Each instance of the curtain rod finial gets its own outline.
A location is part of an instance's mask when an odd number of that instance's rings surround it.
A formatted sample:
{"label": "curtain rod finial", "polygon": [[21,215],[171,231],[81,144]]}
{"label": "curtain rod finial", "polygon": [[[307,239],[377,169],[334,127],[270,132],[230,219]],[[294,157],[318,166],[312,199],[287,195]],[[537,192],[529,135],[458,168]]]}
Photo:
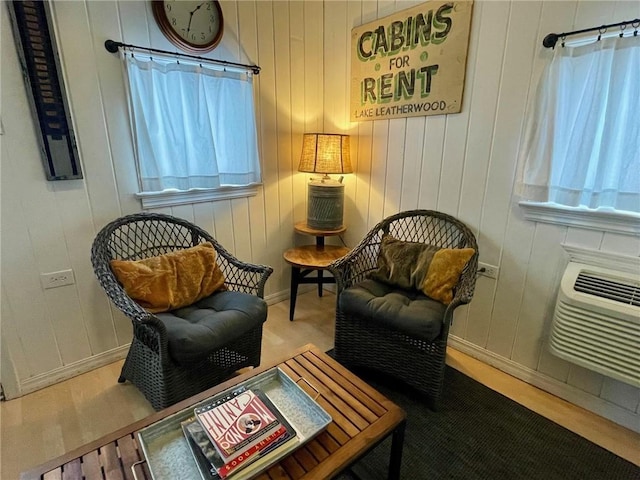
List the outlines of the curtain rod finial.
{"label": "curtain rod finial", "polygon": [[118,42],[109,39],[105,41],[104,45],[106,50],[111,53],[117,53],[119,48],[122,44]]}
{"label": "curtain rod finial", "polygon": [[558,34],[550,33],[543,40],[543,46],[546,48],[554,48],[559,38]]}

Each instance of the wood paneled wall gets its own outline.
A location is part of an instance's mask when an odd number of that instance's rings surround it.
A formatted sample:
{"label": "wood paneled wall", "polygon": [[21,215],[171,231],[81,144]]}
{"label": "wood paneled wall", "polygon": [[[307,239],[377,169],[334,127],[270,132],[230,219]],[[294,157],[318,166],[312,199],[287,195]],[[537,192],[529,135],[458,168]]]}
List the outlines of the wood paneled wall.
{"label": "wood paneled wall", "polygon": [[[561,243],[636,256],[640,254],[640,240],[636,237],[524,221],[513,192],[516,159],[526,111],[549,52],[540,46],[545,34],[640,17],[640,3],[619,1],[477,1],[474,6],[462,113],[457,114],[359,123],[349,123],[350,28],[419,3],[406,1],[221,1],[226,29],[223,41],[209,56],[233,61],[257,63],[262,67],[255,89],[264,184],[256,197],[196,204],[158,210],[191,220],[206,228],[239,257],[275,267],[265,293],[272,302],[288,296],[289,271],[281,256],[285,248],[312,240],[292,233],[294,223],[306,218],[306,175],[296,172],[303,131],[346,132],[352,135],[355,174],[346,176],[346,243],[353,246],[379,219],[403,209],[434,208],[458,216],[477,233],[482,261],[501,267],[498,279],[479,278],[473,303],[457,311],[452,333],[458,345],[533,382],[553,385],[557,392],[621,423],[637,422],[640,393],[634,388],[550,356],[545,345],[558,282],[567,260]],[[55,23],[85,178],[77,181],[45,182],[6,11],[2,6],[2,218],[2,380],[9,395],[18,395],[123,355],[131,335],[130,322],[110,306],[93,275],[88,253],[95,233],[111,219],[140,210],[123,81],[119,58],[102,47],[107,38],[174,51],[155,25],[148,1],[84,1],[53,1]],[[75,272],[75,285],[43,291],[38,275],[70,268]]]}

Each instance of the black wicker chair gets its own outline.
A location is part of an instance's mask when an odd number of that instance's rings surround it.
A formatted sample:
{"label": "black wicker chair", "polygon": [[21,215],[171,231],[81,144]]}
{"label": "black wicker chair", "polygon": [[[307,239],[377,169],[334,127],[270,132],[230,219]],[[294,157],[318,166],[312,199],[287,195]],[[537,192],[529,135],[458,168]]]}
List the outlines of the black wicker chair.
{"label": "black wicker chair", "polygon": [[[259,365],[261,354],[262,326],[266,318],[266,304],[263,299],[266,280],[273,271],[271,267],[244,263],[234,257],[203,229],[185,220],[163,214],[139,213],[120,218],[105,226],[97,235],[92,245],[91,258],[96,276],[110,299],[133,322],[133,339],[119,379],[120,383],[129,380],[138,387],[156,410],[163,408],[211,387],[229,378],[238,370],[245,367]],[[210,242],[216,250],[216,260],[224,276],[227,291],[243,293],[230,295],[241,302],[243,295],[252,295],[243,299],[256,303],[262,312],[262,318],[253,322],[249,331],[237,332],[221,340],[222,344],[190,362],[177,362],[170,353],[167,329],[160,317],[164,314],[151,314],[130,298],[117,280],[110,266],[110,260],[138,260],[195,246],[204,242]],[[209,299],[219,294],[214,293]]]}
{"label": "black wicker chair", "polygon": [[[447,339],[455,308],[471,301],[475,286],[478,256],[478,248],[474,234],[460,221],[449,215],[440,212],[425,210],[414,210],[399,213],[389,217],[377,224],[351,252],[328,267],[337,282],[337,305],[335,339],[335,355],[340,362],[348,366],[371,368],[401,380],[424,394],[432,407],[436,409],[441,393],[444,379]],[[436,327],[440,330],[433,341],[427,341],[399,328],[392,328],[373,319],[371,312],[353,313],[353,305],[345,305],[348,295],[343,296],[345,290],[356,287],[363,282],[373,282],[368,276],[376,270],[382,237],[386,233],[399,240],[422,243],[442,248],[472,248],[476,251],[466,265],[453,292],[453,300],[445,308],[442,304],[436,305],[442,313],[441,327],[436,316]],[[406,292],[403,302],[409,302],[419,298],[427,302],[437,302],[417,292]],[[381,296],[374,301],[379,301],[388,297]],[[401,294],[405,293],[395,290],[393,295]]]}

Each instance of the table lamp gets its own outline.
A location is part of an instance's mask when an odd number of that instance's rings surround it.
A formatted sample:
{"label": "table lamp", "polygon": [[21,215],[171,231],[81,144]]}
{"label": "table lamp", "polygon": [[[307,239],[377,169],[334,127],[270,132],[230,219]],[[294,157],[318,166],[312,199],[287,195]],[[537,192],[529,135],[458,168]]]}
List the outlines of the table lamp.
{"label": "table lamp", "polygon": [[311,178],[308,187],[307,225],[311,228],[321,230],[335,230],[343,227],[344,193],[344,185],[342,181],[342,176],[337,180],[330,178],[328,174],[344,174],[353,172],[350,157],[350,144],[348,135],[336,134],[306,133],[303,137],[303,144],[298,171],[324,174],[319,178]]}

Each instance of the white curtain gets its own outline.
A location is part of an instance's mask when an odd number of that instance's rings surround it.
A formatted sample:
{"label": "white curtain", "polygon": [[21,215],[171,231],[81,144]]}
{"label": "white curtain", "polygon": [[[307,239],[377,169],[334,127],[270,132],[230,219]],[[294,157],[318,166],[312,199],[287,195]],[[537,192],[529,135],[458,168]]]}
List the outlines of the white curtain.
{"label": "white curtain", "polygon": [[520,151],[517,191],[526,200],[555,203],[573,207],[604,208],[640,212],[640,36],[620,38],[616,36],[585,45],[573,47],[556,47],[553,57],[542,76],[533,110],[529,115],[524,141]]}
{"label": "white curtain", "polygon": [[169,189],[186,190],[200,188],[214,188],[227,185],[248,185],[260,182],[260,167],[258,154],[252,81],[252,74],[248,72],[228,71],[173,59],[161,59],[138,54],[123,54],[130,99],[130,114],[133,130],[142,192],[155,192]]}

